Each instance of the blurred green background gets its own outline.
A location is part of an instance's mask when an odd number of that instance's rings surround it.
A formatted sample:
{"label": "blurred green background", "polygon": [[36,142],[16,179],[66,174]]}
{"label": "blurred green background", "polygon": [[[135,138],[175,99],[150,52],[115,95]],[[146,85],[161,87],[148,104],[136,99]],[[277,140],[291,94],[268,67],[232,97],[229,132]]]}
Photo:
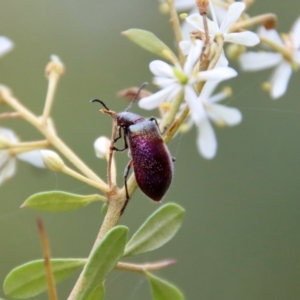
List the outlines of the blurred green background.
{"label": "blurred green background", "polygon": [[[175,238],[161,249],[136,258],[140,262],[174,257],[179,264],[156,273],[181,287],[188,300],[202,299],[209,300],[300,299],[300,199],[299,195],[300,161],[299,127],[300,123],[299,73],[294,74],[285,97],[274,101],[260,90],[260,84],[268,78],[270,71],[243,75],[232,81],[234,96],[226,102],[230,105],[240,108],[243,114],[243,123],[232,129],[216,129],[219,143],[218,154],[214,160],[206,161],[197,153],[195,142],[196,130],[175,138],[170,145],[172,155],[176,157],[174,182],[163,201],[180,203],[186,210],[186,217],[182,228]],[[10,87],[18,98],[37,114],[42,111],[47,85],[44,68],[51,54],[59,55],[67,68],[59,85],[52,116],[62,138],[101,176],[105,176],[105,161],[96,160],[92,144],[99,135],[110,135],[111,118],[98,113],[99,107],[88,103],[91,98],[100,97],[111,109],[122,111],[128,104],[116,97],[116,91],[152,80],[148,65],[155,57],[136,46],[120,35],[121,31],[135,27],[153,31],[171,47],[175,42],[166,16],[158,14],[158,1],[135,0],[121,1],[1,0],[0,34],[12,39],[16,45],[15,50],[0,60],[0,82]],[[30,260],[40,258],[41,253],[35,218],[42,215],[50,241],[53,257],[87,257],[102,220],[101,206],[95,203],[81,210],[62,214],[48,214],[18,209],[22,202],[33,193],[55,189],[84,194],[93,193],[94,189],[63,175],[37,169],[18,161],[18,172],[14,178],[1,186],[0,197],[0,282],[11,269]],[[147,279],[137,274],[114,271],[106,280],[107,300],[151,300]],[[299,0],[279,1],[266,0],[257,2],[250,10],[251,15],[267,12],[278,13],[280,31],[288,31],[300,12]],[[138,190],[120,222],[130,228],[131,235],[139,226],[159,205],[151,201]],[[13,128],[23,141],[42,138],[31,126],[20,120],[2,122],[1,126]],[[59,285],[60,299],[66,299],[78,274]],[[128,158],[125,153],[117,155],[119,184]],[[155,112],[141,112],[136,105],[133,111],[151,117]],[[47,299],[46,293],[34,299]],[[5,297],[1,288],[0,297]]]}

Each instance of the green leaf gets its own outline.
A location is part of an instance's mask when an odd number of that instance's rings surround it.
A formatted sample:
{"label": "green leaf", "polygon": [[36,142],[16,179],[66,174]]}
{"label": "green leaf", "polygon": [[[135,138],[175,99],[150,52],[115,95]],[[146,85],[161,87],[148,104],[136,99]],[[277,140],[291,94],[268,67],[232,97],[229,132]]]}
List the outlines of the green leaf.
{"label": "green leaf", "polygon": [[151,32],[145,30],[137,29],[130,29],[121,33],[137,44],[148,51],[162,57],[167,60],[168,60],[174,64],[179,62],[176,56],[168,46],[164,43],[156,36]]}
{"label": "green leaf", "polygon": [[146,276],[148,279],[151,286],[151,289],[153,300],[184,300],[184,297],[180,290],[174,285],[164,280],[149,273],[145,272]]}
{"label": "green leaf", "polygon": [[115,266],[123,254],[127,238],[128,228],[124,226],[117,226],[109,230],[101,242],[94,250],[83,271],[83,283],[79,289],[77,296],[76,294],[75,300],[85,300],[95,288],[98,284],[104,280],[108,274]]}
{"label": "green leaf", "polygon": [[62,212],[77,209],[83,207],[92,202],[99,201],[103,201],[104,197],[96,194],[94,195],[80,195],[68,193],[60,191],[51,191],[49,192],[44,192],[35,194],[31,196],[23,203],[21,207],[27,207],[39,210],[51,212]]}
{"label": "green leaf", "polygon": [[103,282],[101,283],[97,286],[96,287],[87,298],[84,299],[86,300],[100,300],[104,299],[105,293],[104,283]]}
{"label": "green leaf", "polygon": [[124,256],[133,255],[150,251],[156,249],[160,247],[169,241],[176,233],[180,227],[183,219],[184,213],[184,209],[178,205],[173,203],[169,203],[160,208],[152,214],[138,230],[133,236],[127,244],[125,249]]}
{"label": "green leaf", "polygon": [[[25,299],[39,294],[47,290],[47,284],[45,274],[44,264],[44,260],[38,260],[29,262],[14,269],[9,273],[5,279],[3,288],[6,295],[18,299]],[[51,259],[52,270],[56,283],[60,282],[65,279],[74,272],[85,265],[86,261],[85,259]]]}

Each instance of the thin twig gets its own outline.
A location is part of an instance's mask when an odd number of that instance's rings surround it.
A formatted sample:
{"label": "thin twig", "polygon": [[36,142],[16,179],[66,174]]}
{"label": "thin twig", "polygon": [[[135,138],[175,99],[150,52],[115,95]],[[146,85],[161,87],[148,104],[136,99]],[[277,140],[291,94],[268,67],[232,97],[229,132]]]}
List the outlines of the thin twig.
{"label": "thin twig", "polygon": [[43,255],[46,277],[48,288],[48,292],[49,300],[57,300],[57,293],[53,274],[50,257],[51,257],[50,253],[50,249],[48,239],[44,228],[43,223],[41,218],[37,218],[37,223],[40,237]]}

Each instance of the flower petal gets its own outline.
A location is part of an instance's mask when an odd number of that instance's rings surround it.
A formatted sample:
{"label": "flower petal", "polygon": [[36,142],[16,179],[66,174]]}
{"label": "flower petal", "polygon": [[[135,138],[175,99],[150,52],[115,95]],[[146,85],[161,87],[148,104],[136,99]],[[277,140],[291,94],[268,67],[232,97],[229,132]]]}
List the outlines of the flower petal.
{"label": "flower petal", "polygon": [[31,151],[25,152],[17,155],[17,158],[21,160],[29,163],[38,168],[45,168],[45,166],[43,162],[40,150],[33,150]]}
{"label": "flower petal", "polygon": [[292,28],[291,33],[293,36],[295,44],[295,49],[298,50],[300,46],[300,17],[298,17],[298,18],[295,22]]}
{"label": "flower petal", "polygon": [[212,159],[216,154],[217,148],[217,142],[215,134],[212,126],[207,118],[205,118],[201,123],[198,128],[199,130],[197,140],[197,144],[198,150],[204,158],[208,159]]}
{"label": "flower petal", "polygon": [[206,106],[206,110],[208,115],[211,120],[217,124],[221,125],[224,123],[229,126],[233,126],[239,124],[242,120],[242,115],[240,111],[238,109],[218,104],[211,104]]}
{"label": "flower petal", "polygon": [[206,113],[202,103],[199,99],[196,93],[192,87],[188,85],[186,86],[185,87],[185,99],[187,103],[189,106],[192,120],[193,120],[196,125],[201,123],[202,120],[206,118]]}
{"label": "flower petal", "polygon": [[193,44],[192,42],[186,61],[184,67],[184,72],[186,75],[190,75],[197,60],[199,60],[202,50],[203,42],[197,39]]}
{"label": "flower petal", "polygon": [[155,60],[151,62],[150,61],[149,68],[150,70],[155,76],[164,77],[174,78],[173,68],[168,64],[163,61],[159,60]]}
{"label": "flower petal", "polygon": [[254,33],[250,31],[246,31],[242,32],[234,33],[229,33],[224,35],[224,40],[227,42],[229,42],[243,45],[248,46],[252,46],[256,45],[261,42],[260,41],[259,37]]}
{"label": "flower petal", "polygon": [[292,68],[290,64],[284,61],[277,67],[270,81],[272,86],[271,93],[271,98],[276,99],[282,96],[286,91],[288,84],[290,78],[292,73]]}
{"label": "flower petal", "polygon": [[8,150],[0,150],[0,170],[3,166],[4,168],[4,166],[9,159],[10,157],[10,155]]}
{"label": "flower petal", "polygon": [[212,80],[216,80],[220,81],[224,80],[237,76],[237,72],[233,69],[229,67],[219,67],[221,68],[217,68],[210,70],[206,71],[202,71],[197,74],[198,79],[201,81]]}
{"label": "flower petal", "polygon": [[202,89],[199,97],[200,99],[205,101],[206,103],[211,96],[213,92],[216,89],[217,85],[222,81],[212,80],[211,81],[207,81],[204,85]]}
{"label": "flower petal", "polygon": [[180,42],[179,45],[182,52],[184,56],[188,55],[192,42],[188,40],[184,40]]}
{"label": "flower petal", "polygon": [[4,137],[8,138],[9,142],[13,144],[18,142],[18,139],[14,131],[10,129],[2,127],[0,129],[0,136],[4,136]]}
{"label": "flower petal", "polygon": [[14,44],[11,40],[4,36],[0,36],[0,57],[4,55],[13,49],[14,45]]}
{"label": "flower petal", "polygon": [[[181,25],[181,31],[183,39],[183,40],[187,40],[190,39],[190,32],[195,30],[194,26],[185,21],[183,21]],[[194,14],[198,12],[198,8],[196,6],[190,13],[190,14]],[[183,55],[187,55],[188,51],[186,54]],[[194,5],[195,7],[195,3],[194,1]]]}
{"label": "flower petal", "polygon": [[258,34],[266,38],[271,40],[275,43],[284,47],[284,44],[280,36],[277,31],[278,30],[272,29],[267,29],[263,26],[260,26],[258,29]]}
{"label": "flower petal", "polygon": [[172,92],[178,85],[171,85],[167,87],[147,97],[142,98],[138,103],[139,107],[143,109],[150,110],[158,107],[162,102],[166,101],[169,96]]}
{"label": "flower petal", "polygon": [[174,78],[159,77],[154,77],[153,82],[153,83],[161,88],[161,89],[169,86],[169,85],[178,83],[178,79]]}
{"label": "flower petal", "polygon": [[0,172],[0,185],[5,181],[10,178],[15,174],[16,168],[16,159],[13,157],[10,157],[2,168]]}
{"label": "flower petal", "polygon": [[[217,5],[214,6],[212,2],[213,1],[209,1],[209,5],[210,13],[212,17],[213,23],[214,21],[215,25],[216,23],[219,30],[219,25],[218,20],[216,15],[216,11],[215,8],[219,6]],[[227,11],[226,9],[225,15],[226,17]]]}
{"label": "flower petal", "polygon": [[227,12],[227,16],[226,17],[222,23],[220,27],[220,31],[223,33],[225,33],[231,25],[237,21],[241,15],[245,8],[245,4],[241,2],[235,2],[231,4]]}
{"label": "flower petal", "polygon": [[[215,13],[218,23],[218,24],[222,24],[222,23],[226,17],[227,13],[227,9],[220,5],[215,4],[211,6],[215,7],[214,8]],[[208,1],[211,3],[212,3],[212,1]],[[215,21],[214,17],[213,20]]]}
{"label": "flower petal", "polygon": [[239,57],[239,61],[241,65],[241,68],[245,71],[255,71],[262,70],[268,68],[273,67],[280,63],[283,59],[281,54],[277,53],[259,52],[248,52],[243,54]]}
{"label": "flower petal", "polygon": [[166,101],[170,101],[169,102],[173,100],[182,90],[184,88],[179,84],[175,84],[177,85],[173,85],[173,88],[167,98]]}
{"label": "flower petal", "polygon": [[174,1],[174,4],[177,11],[188,10],[193,8],[194,6],[195,8],[195,1],[193,0],[178,0]]}
{"label": "flower petal", "polygon": [[[187,22],[197,29],[203,32],[204,32],[204,28],[203,19],[201,15],[197,14],[190,14],[186,19]],[[209,35],[213,38],[218,32],[219,34],[219,29],[216,23],[208,19],[207,19],[209,31]]]}
{"label": "flower petal", "polygon": [[228,93],[224,92],[220,92],[220,93],[215,94],[208,99],[208,103],[212,104],[213,103],[217,103],[225,99],[229,96]]}
{"label": "flower petal", "polygon": [[227,67],[229,63],[225,55],[224,51],[222,51],[222,54],[221,54],[219,59],[217,63],[215,68],[220,67]]}

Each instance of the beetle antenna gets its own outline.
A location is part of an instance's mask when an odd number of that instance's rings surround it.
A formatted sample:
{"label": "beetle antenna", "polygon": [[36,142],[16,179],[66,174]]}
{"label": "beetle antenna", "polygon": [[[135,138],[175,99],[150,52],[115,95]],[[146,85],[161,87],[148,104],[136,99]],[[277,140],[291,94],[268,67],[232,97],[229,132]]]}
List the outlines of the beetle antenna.
{"label": "beetle antenna", "polygon": [[97,102],[101,104],[106,110],[110,111],[110,110],[103,101],[102,101],[98,99],[93,99],[89,101],[92,102]]}
{"label": "beetle antenna", "polygon": [[126,113],[129,109],[130,109],[132,105],[136,100],[137,99],[139,94],[143,88],[147,85],[148,85],[148,82],[144,82],[138,90],[135,96],[134,97],[134,98],[129,105],[125,110]]}

